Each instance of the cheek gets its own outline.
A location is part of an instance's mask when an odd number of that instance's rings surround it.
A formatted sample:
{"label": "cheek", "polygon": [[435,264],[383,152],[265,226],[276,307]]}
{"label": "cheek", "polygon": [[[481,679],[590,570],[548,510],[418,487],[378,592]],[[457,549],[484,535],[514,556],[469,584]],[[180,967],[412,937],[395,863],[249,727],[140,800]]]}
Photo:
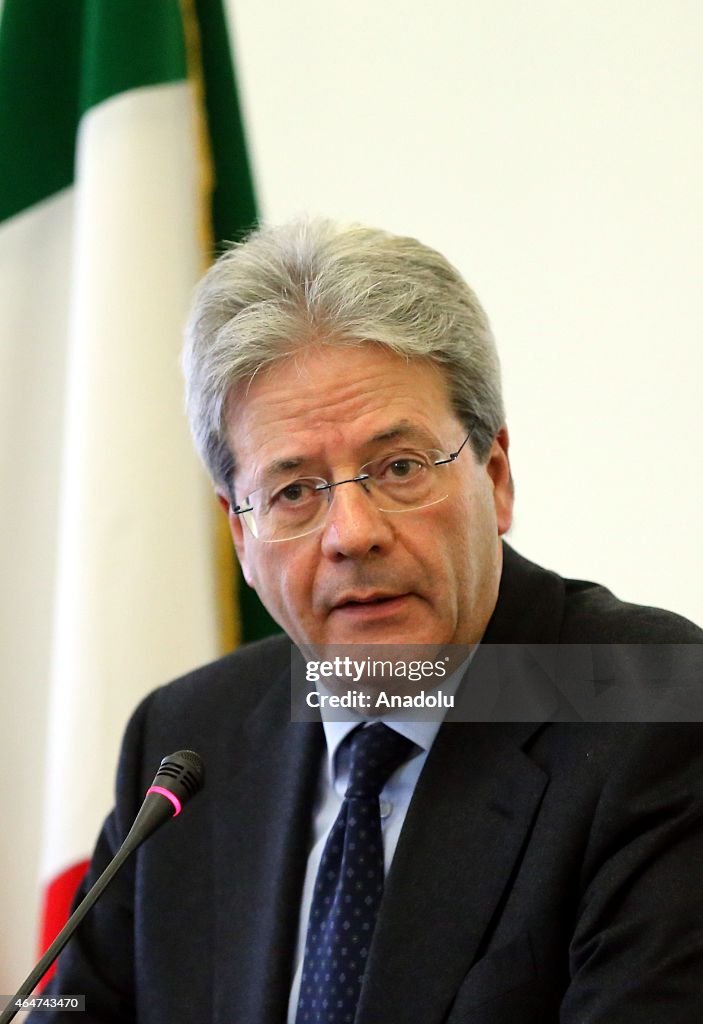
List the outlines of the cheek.
{"label": "cheek", "polygon": [[259,596],[272,614],[280,621],[288,623],[304,614],[306,609],[310,604],[309,596],[313,585],[313,566],[300,548],[287,552],[284,545],[267,545],[267,550],[260,554],[253,576],[253,583]]}
{"label": "cheek", "polygon": [[407,524],[398,547],[405,553],[401,560],[403,568],[407,574],[403,579],[414,579],[423,593],[436,605],[443,605],[454,600],[459,583],[466,575],[464,567],[467,557],[467,532],[468,512],[464,502],[450,499],[443,503],[415,514],[424,518]]}
{"label": "cheek", "polygon": [[479,482],[470,489],[463,490],[453,497],[442,527],[444,536],[452,539],[443,546],[443,554],[451,569],[451,576],[463,585],[468,577],[473,577],[484,561],[491,558],[491,554],[498,541],[498,532],[491,488]]}

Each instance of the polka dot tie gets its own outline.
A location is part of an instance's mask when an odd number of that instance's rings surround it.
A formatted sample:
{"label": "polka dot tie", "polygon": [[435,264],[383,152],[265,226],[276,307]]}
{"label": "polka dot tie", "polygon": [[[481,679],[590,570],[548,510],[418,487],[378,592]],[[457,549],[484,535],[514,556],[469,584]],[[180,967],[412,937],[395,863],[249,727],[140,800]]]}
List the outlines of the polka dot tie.
{"label": "polka dot tie", "polygon": [[415,744],[380,722],[370,726],[357,728],[345,741],[350,743],[350,768],[349,783],[340,811],[327,840],[321,859],[310,909],[298,1006],[295,1024],[353,1024],[369,948],[383,892],[384,858],[379,802],[379,794],[394,771],[409,758]]}

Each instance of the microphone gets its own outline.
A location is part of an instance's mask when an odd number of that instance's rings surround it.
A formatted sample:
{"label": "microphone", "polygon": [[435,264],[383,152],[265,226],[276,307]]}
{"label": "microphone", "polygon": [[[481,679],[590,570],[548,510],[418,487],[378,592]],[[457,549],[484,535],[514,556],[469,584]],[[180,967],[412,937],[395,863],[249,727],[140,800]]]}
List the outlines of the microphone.
{"label": "microphone", "polygon": [[163,758],[152,784],[147,791],[144,801],[127,836],[114,857],[70,917],[61,931],[10,1001],[0,1016],[0,1024],[7,1024],[22,1007],[22,1003],[32,992],[64,947],[86,915],[130,855],[169,818],[178,816],[183,806],[202,789],[204,782],[204,765],[198,754],[189,750],[182,750]]}
{"label": "microphone", "polygon": [[171,817],[177,817],[186,803],[201,790],[204,784],[204,767],[201,758],[194,751],[182,750],[163,758],[152,784],[147,791],[145,799],[129,832],[115,858],[124,854],[124,860],[155,831]]}

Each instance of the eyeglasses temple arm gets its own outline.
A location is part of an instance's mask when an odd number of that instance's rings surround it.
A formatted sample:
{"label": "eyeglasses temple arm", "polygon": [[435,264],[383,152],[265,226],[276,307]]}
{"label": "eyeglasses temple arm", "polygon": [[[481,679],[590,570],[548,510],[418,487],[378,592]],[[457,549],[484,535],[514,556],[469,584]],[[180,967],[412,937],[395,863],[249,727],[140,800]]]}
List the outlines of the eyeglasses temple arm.
{"label": "eyeglasses temple arm", "polygon": [[454,452],[449,454],[446,459],[439,460],[433,464],[435,465],[441,465],[449,463],[456,460],[463,449],[470,439],[473,433],[473,427],[468,433],[459,448]]}

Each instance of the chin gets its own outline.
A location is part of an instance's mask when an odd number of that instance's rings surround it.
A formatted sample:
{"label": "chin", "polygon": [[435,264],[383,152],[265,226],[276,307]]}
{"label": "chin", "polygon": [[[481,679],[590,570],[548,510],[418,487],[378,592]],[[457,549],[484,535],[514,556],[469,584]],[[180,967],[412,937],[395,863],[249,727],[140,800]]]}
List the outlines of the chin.
{"label": "chin", "polygon": [[451,642],[451,638],[439,629],[400,628],[396,629],[386,627],[380,628],[353,629],[336,632],[327,636],[325,642],[329,644],[366,644],[389,645],[437,645]]}

